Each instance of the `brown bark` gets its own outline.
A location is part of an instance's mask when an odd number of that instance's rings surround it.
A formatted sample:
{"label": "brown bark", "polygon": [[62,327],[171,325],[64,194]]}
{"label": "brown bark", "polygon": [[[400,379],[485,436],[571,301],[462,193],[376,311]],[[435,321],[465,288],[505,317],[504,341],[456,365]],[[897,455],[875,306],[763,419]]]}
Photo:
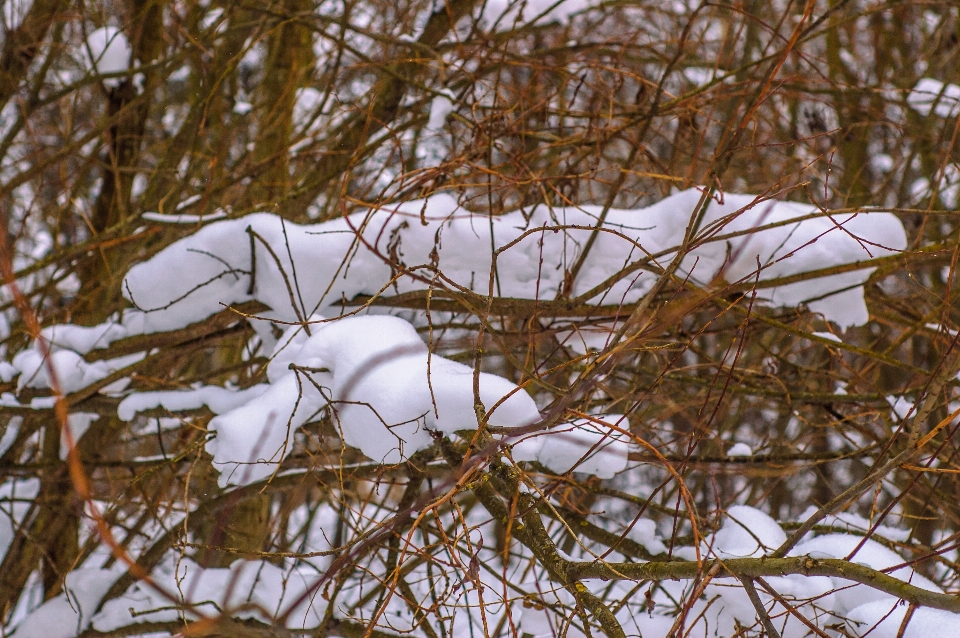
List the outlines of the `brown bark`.
{"label": "brown bark", "polygon": [[59,14],[69,3],[65,0],[35,0],[19,26],[7,34],[0,55],[0,108],[4,105],[17,91],[31,64],[40,50],[43,41],[50,27]]}
{"label": "brown bark", "polygon": [[282,0],[279,9],[285,17],[271,31],[267,39],[267,54],[263,80],[259,88],[260,131],[251,159],[260,170],[249,192],[250,203],[270,209],[288,192],[291,184],[289,148],[293,131],[293,116],[297,93],[311,69],[313,60],[310,31],[298,21],[304,15],[309,15],[312,3],[308,0]]}

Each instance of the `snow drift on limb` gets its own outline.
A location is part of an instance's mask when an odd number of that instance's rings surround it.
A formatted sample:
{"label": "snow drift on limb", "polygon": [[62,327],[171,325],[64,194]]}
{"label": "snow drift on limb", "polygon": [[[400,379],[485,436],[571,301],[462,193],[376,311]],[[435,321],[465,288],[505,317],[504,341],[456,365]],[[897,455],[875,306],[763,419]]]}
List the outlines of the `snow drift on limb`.
{"label": "snow drift on limb", "polygon": [[[213,419],[208,427],[217,434],[206,446],[221,471],[220,484],[245,483],[266,478],[293,449],[293,433],[324,407],[329,407],[345,442],[376,462],[393,464],[432,444],[431,432],[450,433],[478,428],[474,407],[474,369],[430,353],[413,326],[400,318],[385,316],[348,317],[312,327],[313,333],[309,338],[293,329],[281,340],[274,360],[284,362],[268,369],[270,388],[244,405]],[[479,397],[489,415],[489,424],[510,427],[527,425],[541,418],[531,397],[508,380],[491,374],[479,373]]]}

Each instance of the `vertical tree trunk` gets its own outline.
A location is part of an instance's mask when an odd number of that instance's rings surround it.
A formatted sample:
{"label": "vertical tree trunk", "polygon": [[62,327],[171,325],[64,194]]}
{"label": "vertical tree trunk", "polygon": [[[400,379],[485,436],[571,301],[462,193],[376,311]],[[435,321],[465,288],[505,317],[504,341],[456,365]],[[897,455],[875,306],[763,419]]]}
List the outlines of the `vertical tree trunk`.
{"label": "vertical tree trunk", "polygon": [[[100,192],[93,206],[91,222],[93,232],[99,233],[128,220],[131,213],[131,198],[134,179],[136,175],[154,87],[154,72],[144,71],[139,73],[139,79],[127,78],[118,87],[107,90],[107,116],[117,120],[106,132],[106,152],[103,163],[102,180]],[[126,256],[123,250],[104,249],[80,272],[83,283],[80,296],[82,301],[77,321],[98,321],[113,311],[113,303],[119,296],[119,271],[125,267]],[[131,43],[133,64],[143,67],[159,58],[163,50],[163,12],[165,0],[128,0],[127,9],[128,24],[126,30]]]}
{"label": "vertical tree trunk", "polygon": [[65,9],[68,4],[65,0],[35,0],[19,26],[7,34],[0,55],[0,108],[18,91],[21,82],[37,54],[48,31],[59,13]]}
{"label": "vertical tree trunk", "polygon": [[[117,87],[107,92],[107,117],[118,117],[116,122],[107,132],[107,157],[103,168],[101,191],[93,207],[92,229],[96,234],[126,221],[130,214],[131,194],[150,107],[150,96],[152,89],[152,73],[146,72],[140,87],[133,77],[127,78]],[[49,535],[39,535],[49,539],[48,544],[40,548],[45,596],[50,597],[59,592],[63,582],[63,575],[75,566],[79,552],[78,542],[80,519],[76,498],[64,465],[59,458],[60,437],[57,423],[51,423],[46,432],[43,459],[58,470],[45,477],[41,492],[48,493],[57,531]],[[81,304],[72,314],[78,323],[95,323],[111,312],[113,302],[120,297],[112,276],[125,268],[121,253],[107,250],[80,271],[82,281]],[[163,50],[163,16],[164,0],[129,0],[126,6],[127,30],[133,54],[133,63],[143,66],[159,58]],[[100,433],[116,431],[118,419],[102,419],[94,426]]]}
{"label": "vertical tree trunk", "polygon": [[288,194],[291,185],[289,148],[294,125],[293,117],[297,94],[309,72],[313,61],[310,30],[298,22],[298,17],[309,12],[311,8],[310,0],[281,0],[278,10],[284,17],[271,31],[267,39],[267,55],[263,79],[259,89],[259,102],[261,129],[251,158],[262,170],[249,191],[250,203],[264,205],[266,209],[276,205]]}
{"label": "vertical tree trunk", "polygon": [[836,138],[836,155],[831,161],[830,172],[837,177],[832,186],[844,207],[859,207],[868,204],[871,199],[871,178],[869,160],[870,122],[869,101],[860,88],[857,74],[849,69],[841,56],[843,48],[841,40],[841,15],[835,15],[826,37],[828,69],[832,89],[834,109],[837,115],[839,127]]}
{"label": "vertical tree trunk", "polygon": [[[313,60],[311,32],[297,20],[312,9],[310,0],[282,0],[274,9],[281,17],[267,38],[267,53],[262,82],[258,89],[261,128],[252,154],[253,160],[262,170],[247,192],[247,205],[261,205],[267,208],[277,207],[290,190],[290,162],[289,151],[294,124],[293,119],[297,93],[311,69]],[[223,519],[211,522],[207,538],[207,544],[250,552],[263,551],[270,532],[270,518],[271,500],[269,495],[258,495],[245,500],[224,512]],[[240,555],[211,549],[203,558],[210,566],[226,566]]]}

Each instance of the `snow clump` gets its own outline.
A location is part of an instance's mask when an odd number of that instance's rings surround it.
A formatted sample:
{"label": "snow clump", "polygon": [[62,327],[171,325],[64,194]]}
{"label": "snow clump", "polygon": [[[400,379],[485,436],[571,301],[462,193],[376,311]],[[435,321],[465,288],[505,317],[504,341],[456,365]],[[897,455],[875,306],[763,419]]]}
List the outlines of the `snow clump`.
{"label": "snow clump", "polygon": [[[135,362],[146,353],[90,363],[84,355],[125,337],[184,328],[235,304],[257,301],[269,307],[252,324],[266,348],[274,349],[265,384],[246,390],[203,388],[174,392],[128,394],[118,410],[124,420],[150,408],[195,409],[206,405],[217,415],[208,426],[215,435],[206,445],[221,473],[220,484],[242,484],[269,477],[293,450],[296,429],[327,411],[341,431],[343,441],[378,463],[397,463],[433,443],[432,435],[476,429],[472,368],[432,354],[411,324],[394,317],[366,316],[325,320],[343,313],[345,302],[362,296],[426,291],[438,271],[451,286],[486,296],[492,278],[501,297],[552,300],[567,285],[579,303],[618,306],[637,302],[651,289],[658,276],[643,266],[662,267],[675,257],[691,215],[705,201],[698,241],[680,262],[681,275],[700,284],[757,282],[758,303],[793,306],[802,303],[843,327],[868,321],[862,286],[874,268],[859,263],[905,249],[904,227],[893,214],[878,211],[825,215],[809,206],[729,193],[714,200],[691,188],[645,208],[603,210],[600,206],[552,207],[541,205],[492,217],[467,211],[449,194],[400,203],[313,225],[297,225],[265,212],[210,223],[127,271],[123,291],[134,307],[95,327],[49,326],[42,333],[65,393],[76,392]],[[514,449],[518,459],[537,460],[557,472],[580,471],[608,477],[626,468],[628,443],[606,428],[579,421],[522,442]],[[492,426],[522,427],[540,420],[532,398],[506,378],[480,373],[480,397]],[[8,376],[17,377],[17,387],[41,389],[52,385],[38,344],[16,356]],[[594,231],[597,237],[575,278],[569,273]],[[783,285],[763,282],[809,272],[812,278]],[[270,329],[270,320],[293,325],[279,341]],[[847,272],[817,277],[816,270],[853,264]],[[568,346],[577,351],[581,332],[571,328]],[[121,392],[126,378],[100,391]],[[613,322],[595,340],[606,340],[617,325]],[[402,270],[391,269],[391,259],[398,260]],[[494,263],[491,247],[501,248]]]}
{"label": "snow clump", "polygon": [[907,96],[907,102],[915,111],[927,117],[932,113],[941,118],[952,118],[960,114],[960,86],[953,84],[947,84],[932,78],[922,78],[915,86]]}
{"label": "snow clump", "polygon": [[[220,471],[220,485],[261,480],[276,471],[276,465],[292,451],[294,432],[322,409],[329,408],[345,442],[376,462],[394,464],[433,444],[432,432],[446,434],[477,429],[477,416],[474,410],[473,368],[430,353],[414,327],[400,318],[385,316],[348,317],[327,324],[314,325],[310,337],[298,326],[291,328],[278,345],[268,370],[269,388],[245,404],[213,419],[208,427],[218,435],[206,445]],[[487,412],[489,425],[514,427],[532,424],[541,418],[531,396],[503,377],[481,372],[479,376],[479,398]]]}
{"label": "snow clump", "polygon": [[[295,225],[265,212],[209,224],[128,271],[123,292],[143,314],[138,319],[144,332],[174,330],[205,318],[230,305],[258,299],[271,308],[273,318],[295,322],[316,313],[332,317],[340,313],[343,299],[379,294],[390,285],[393,294],[426,290],[425,280],[435,266],[452,284],[487,295],[493,262],[490,249],[511,245],[499,254],[494,273],[500,297],[551,299],[558,294],[594,228],[601,229],[572,286],[572,295],[592,304],[629,304],[638,301],[652,286],[657,276],[642,269],[643,263],[664,266],[677,251],[690,217],[701,199],[701,192],[690,188],[642,209],[610,209],[601,220],[602,206],[559,207],[537,206],[491,218],[465,210],[447,193],[362,212],[315,225]],[[869,318],[861,288],[874,268],[868,267],[787,284],[764,286],[765,281],[869,260],[902,251],[906,245],[905,229],[893,214],[875,211],[824,216],[811,206],[726,194],[721,202],[709,199],[702,224],[701,241],[683,258],[681,272],[703,286],[722,279],[732,283],[759,280],[758,301],[778,307],[804,304],[842,327],[864,324]],[[407,269],[394,280],[386,255],[396,255]],[[291,286],[296,286],[296,303],[291,303]]]}
{"label": "snow clump", "polygon": [[[132,53],[132,49],[126,36],[118,29],[112,26],[107,26],[97,29],[89,34],[86,43],[86,50],[89,63],[98,75],[103,75],[123,72],[130,69]],[[120,77],[103,78],[102,83],[109,88],[118,88],[125,79]]]}

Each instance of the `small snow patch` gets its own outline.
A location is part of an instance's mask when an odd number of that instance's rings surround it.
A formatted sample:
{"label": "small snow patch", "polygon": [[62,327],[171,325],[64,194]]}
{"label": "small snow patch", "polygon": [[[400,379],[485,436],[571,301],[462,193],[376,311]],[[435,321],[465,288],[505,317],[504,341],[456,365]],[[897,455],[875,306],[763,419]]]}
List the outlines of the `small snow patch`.
{"label": "small snow patch", "polygon": [[[95,71],[99,75],[103,75],[123,72],[129,70],[131,61],[132,49],[125,35],[118,28],[111,26],[105,26],[94,31],[87,37],[86,46],[89,61]],[[118,88],[125,78],[114,77],[102,79],[103,84],[110,88]]]}
{"label": "small snow patch", "polygon": [[813,332],[812,335],[820,338],[832,341],[839,343],[843,343],[842,339],[832,333],[828,332],[819,332]]}
{"label": "small snow patch", "polygon": [[749,445],[739,442],[734,445],[727,451],[727,455],[731,457],[753,456],[753,451]]}

